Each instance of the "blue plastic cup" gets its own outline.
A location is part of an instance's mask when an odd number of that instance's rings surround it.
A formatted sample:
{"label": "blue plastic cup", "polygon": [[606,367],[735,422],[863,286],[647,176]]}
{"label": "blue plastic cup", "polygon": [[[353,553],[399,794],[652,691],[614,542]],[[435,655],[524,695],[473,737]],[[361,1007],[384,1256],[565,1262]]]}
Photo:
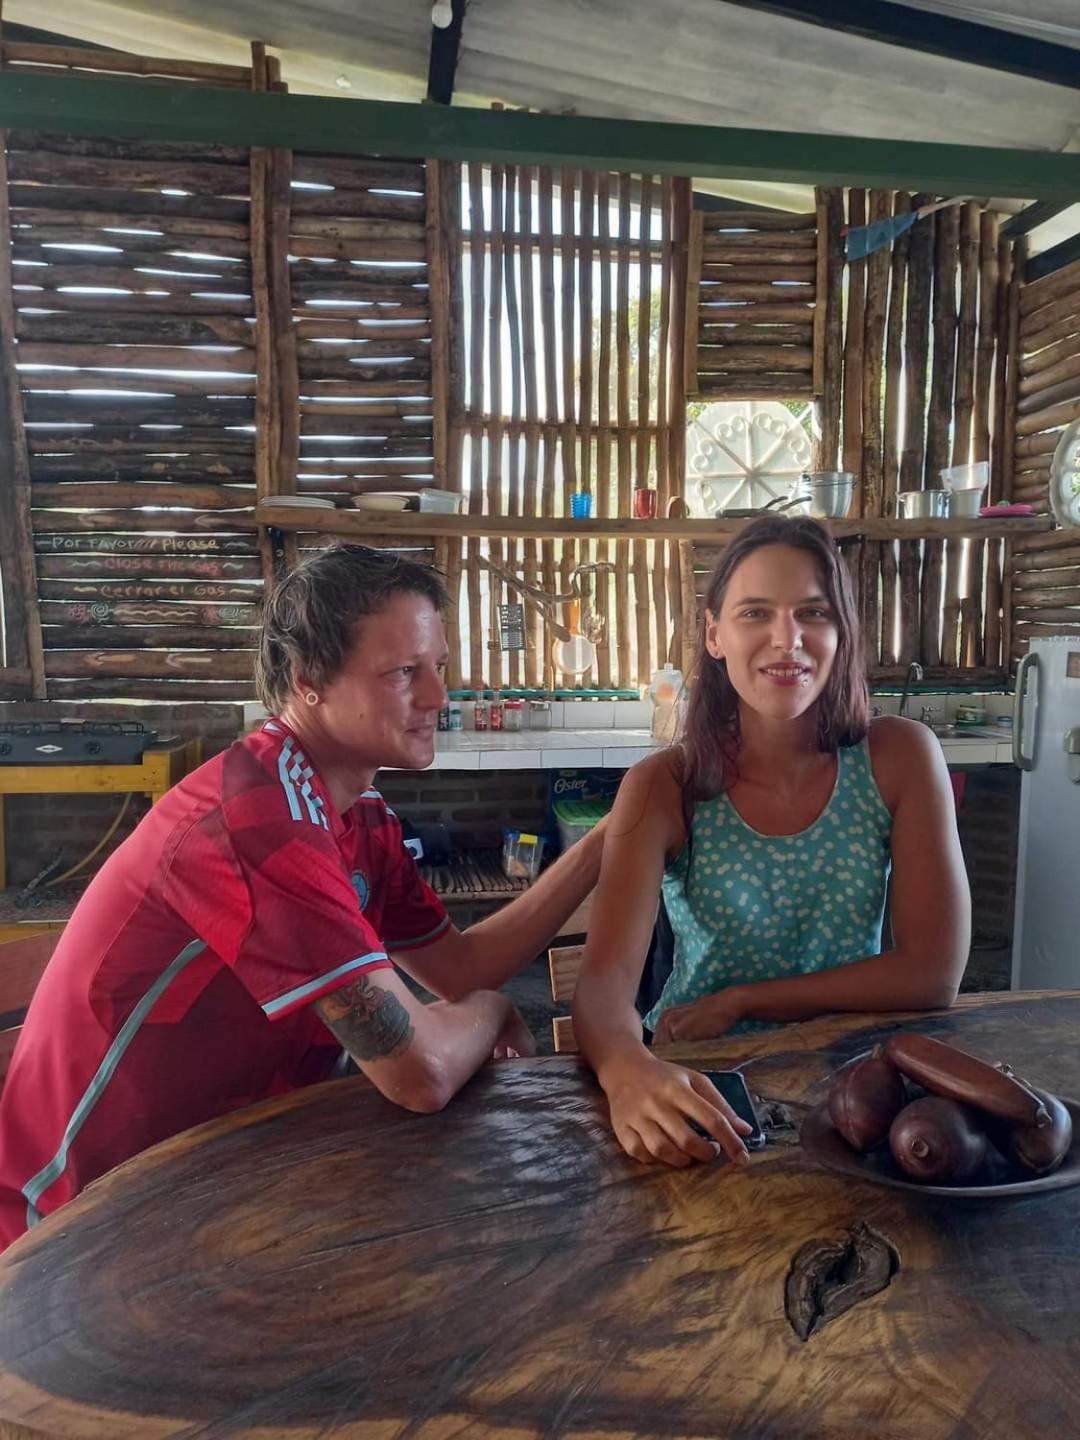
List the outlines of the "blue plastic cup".
{"label": "blue plastic cup", "polygon": [[571,495],[571,515],[573,519],[582,520],[591,518],[592,512],[592,495],[587,492],[578,492]]}

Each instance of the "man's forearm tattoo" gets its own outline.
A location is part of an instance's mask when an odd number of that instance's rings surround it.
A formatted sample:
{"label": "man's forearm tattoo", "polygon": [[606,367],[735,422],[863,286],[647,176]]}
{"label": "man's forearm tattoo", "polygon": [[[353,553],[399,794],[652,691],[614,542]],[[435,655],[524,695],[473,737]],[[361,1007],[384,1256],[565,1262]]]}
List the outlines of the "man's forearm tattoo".
{"label": "man's forearm tattoo", "polygon": [[354,982],[325,997],[321,1004],[323,1017],[350,1054],[359,1062],[396,1057],[409,1048],[414,1031],[408,1011],[396,996],[374,985],[367,976],[362,976]]}

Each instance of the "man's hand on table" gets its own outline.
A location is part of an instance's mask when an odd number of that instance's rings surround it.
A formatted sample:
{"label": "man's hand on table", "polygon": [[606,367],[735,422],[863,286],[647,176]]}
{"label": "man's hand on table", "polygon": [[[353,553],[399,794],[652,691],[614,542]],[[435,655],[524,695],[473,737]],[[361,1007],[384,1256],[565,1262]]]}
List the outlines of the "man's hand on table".
{"label": "man's hand on table", "polygon": [[[611,1064],[600,1078],[610,1105],[612,1127],[621,1146],[631,1157],[644,1163],[661,1162],[681,1169],[696,1161],[709,1162],[722,1151],[734,1162],[747,1163],[749,1156],[742,1139],[752,1128],[739,1118],[703,1074],[656,1058],[643,1048]],[[713,1138],[706,1139],[691,1128],[692,1120]]]}
{"label": "man's hand on table", "polygon": [[693,1002],[672,1007],[662,1012],[653,1038],[656,1044],[696,1041],[721,1036],[746,1017],[745,1004],[737,987],[730,987],[722,991]]}

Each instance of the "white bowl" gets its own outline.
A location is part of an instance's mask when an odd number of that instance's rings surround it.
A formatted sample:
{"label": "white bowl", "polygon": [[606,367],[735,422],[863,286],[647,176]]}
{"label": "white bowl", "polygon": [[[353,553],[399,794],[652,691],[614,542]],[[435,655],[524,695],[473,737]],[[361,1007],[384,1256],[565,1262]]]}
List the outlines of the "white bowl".
{"label": "white bowl", "polygon": [[353,506],[358,509],[376,511],[404,511],[411,497],[406,495],[373,493],[353,497]]}

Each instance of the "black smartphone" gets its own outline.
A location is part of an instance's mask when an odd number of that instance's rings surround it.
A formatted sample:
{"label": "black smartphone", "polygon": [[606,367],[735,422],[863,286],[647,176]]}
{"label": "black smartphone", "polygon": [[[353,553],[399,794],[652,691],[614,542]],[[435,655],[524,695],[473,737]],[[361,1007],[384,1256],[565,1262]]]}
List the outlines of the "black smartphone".
{"label": "black smartphone", "polygon": [[755,1110],[743,1075],[736,1071],[708,1071],[700,1071],[714,1086],[736,1115],[752,1127],[751,1133],[743,1138],[748,1150],[761,1149],[766,1143],[766,1136]]}

